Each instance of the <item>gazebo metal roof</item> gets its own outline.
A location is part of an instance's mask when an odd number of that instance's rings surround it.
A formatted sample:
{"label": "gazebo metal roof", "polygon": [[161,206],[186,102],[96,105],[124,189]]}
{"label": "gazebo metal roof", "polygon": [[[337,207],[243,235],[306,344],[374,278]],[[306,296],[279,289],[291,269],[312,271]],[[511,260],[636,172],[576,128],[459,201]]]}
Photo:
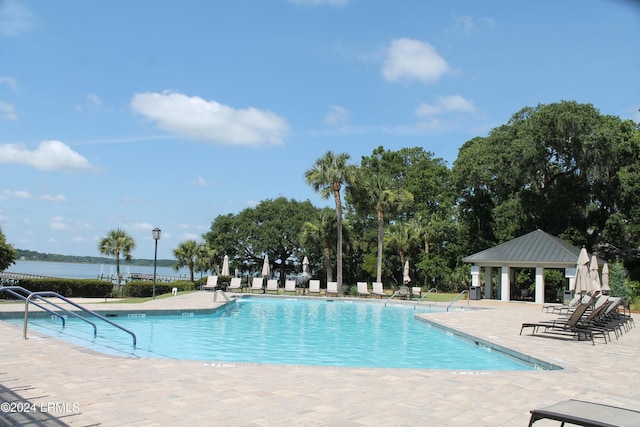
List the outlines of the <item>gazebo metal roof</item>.
{"label": "gazebo metal roof", "polygon": [[543,265],[547,267],[575,267],[581,249],[574,246],[550,234],[539,229],[496,246],[463,258],[462,262],[471,263],[481,266],[499,266],[503,265],[525,267]]}

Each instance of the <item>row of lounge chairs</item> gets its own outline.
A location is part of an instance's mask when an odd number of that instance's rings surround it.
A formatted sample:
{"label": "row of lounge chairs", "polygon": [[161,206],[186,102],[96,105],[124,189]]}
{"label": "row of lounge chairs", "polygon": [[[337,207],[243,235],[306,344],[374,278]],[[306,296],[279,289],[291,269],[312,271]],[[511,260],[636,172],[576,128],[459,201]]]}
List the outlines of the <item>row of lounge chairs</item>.
{"label": "row of lounge chairs", "polygon": [[547,334],[562,335],[567,335],[577,340],[588,339],[595,345],[594,337],[602,337],[605,343],[611,340],[612,331],[617,339],[634,325],[633,318],[625,312],[620,313],[619,309],[623,307],[621,298],[602,295],[597,298],[591,297],[578,299],[579,303],[575,306],[568,305],[561,308],[553,308],[562,313],[557,319],[534,322],[526,322],[521,325],[520,335],[526,328],[531,328],[533,336],[540,331]]}

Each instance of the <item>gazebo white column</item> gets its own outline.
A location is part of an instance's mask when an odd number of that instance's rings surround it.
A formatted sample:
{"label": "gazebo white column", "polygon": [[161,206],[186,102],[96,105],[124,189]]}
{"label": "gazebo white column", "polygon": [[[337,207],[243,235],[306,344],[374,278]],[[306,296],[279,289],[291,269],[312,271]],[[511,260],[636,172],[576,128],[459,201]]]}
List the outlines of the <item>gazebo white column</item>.
{"label": "gazebo white column", "polygon": [[501,269],[500,297],[501,301],[510,301],[510,268],[507,266],[502,266]]}
{"label": "gazebo white column", "polygon": [[545,292],[544,271],[544,267],[536,267],[535,274],[535,302],[542,304],[544,303]]}
{"label": "gazebo white column", "polygon": [[493,282],[492,278],[493,272],[493,268],[491,267],[485,267],[485,298],[488,299],[492,299],[493,297]]}

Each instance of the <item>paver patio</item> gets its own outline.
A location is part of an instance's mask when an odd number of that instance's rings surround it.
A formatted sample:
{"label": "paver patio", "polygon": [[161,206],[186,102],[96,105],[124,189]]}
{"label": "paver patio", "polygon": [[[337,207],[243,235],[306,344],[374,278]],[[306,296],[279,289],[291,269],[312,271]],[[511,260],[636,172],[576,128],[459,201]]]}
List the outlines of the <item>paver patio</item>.
{"label": "paver patio", "polygon": [[[2,345],[0,376],[0,402],[29,402],[33,407],[18,413],[0,412],[0,425],[98,426],[278,426],[283,425],[316,426],[509,426],[527,425],[530,409],[574,398],[640,410],[640,365],[637,361],[640,348],[640,334],[634,329],[612,343],[562,340],[519,334],[521,322],[553,319],[554,315],[541,312],[541,306],[529,303],[509,303],[482,300],[469,302],[470,306],[481,310],[421,314],[432,322],[564,367],[556,371],[470,371],[279,366],[241,363],[125,358],[101,354],[29,331],[29,340],[22,340],[22,327],[0,321],[0,341]],[[144,303],[146,309],[180,309],[211,308],[215,306],[211,293],[197,292]],[[1,303],[0,310],[22,310],[21,305]],[[124,304],[109,304],[109,308],[124,310],[130,307]],[[544,419],[535,426],[558,425]],[[91,310],[103,305],[91,304]]]}

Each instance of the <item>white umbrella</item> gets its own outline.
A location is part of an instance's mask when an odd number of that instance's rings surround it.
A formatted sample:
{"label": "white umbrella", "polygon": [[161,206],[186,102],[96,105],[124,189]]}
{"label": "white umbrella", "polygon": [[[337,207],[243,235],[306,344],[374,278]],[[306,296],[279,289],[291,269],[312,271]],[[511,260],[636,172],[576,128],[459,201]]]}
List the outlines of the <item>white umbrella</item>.
{"label": "white umbrella", "polygon": [[403,273],[403,282],[405,285],[409,283],[411,280],[409,274],[409,262],[408,259],[405,263]]}
{"label": "white umbrella", "polygon": [[589,258],[586,249],[583,247],[580,252],[577,262],[576,274],[574,282],[574,288],[573,290],[577,293],[585,292],[589,291],[590,287]]}
{"label": "white umbrella", "polygon": [[302,274],[303,280],[306,280],[308,278],[309,274],[308,269],[309,261],[307,257],[308,256],[305,256],[302,263]]}
{"label": "white umbrella", "polygon": [[609,280],[609,270],[608,265],[609,264],[605,263],[602,270],[602,285],[601,290],[604,292],[608,292],[610,291]]}
{"label": "white umbrella", "polygon": [[238,278],[239,276],[239,270],[237,267],[235,270],[235,277]]}
{"label": "white umbrella", "polygon": [[229,259],[228,255],[225,255],[223,261],[221,276],[228,276],[230,275],[229,266]]}
{"label": "white umbrella", "polygon": [[601,292],[601,285],[600,281],[599,268],[597,258],[594,254],[591,259],[590,270],[590,289],[592,294],[596,292]]}
{"label": "white umbrella", "polygon": [[270,271],[269,260],[268,255],[265,255],[265,256],[262,269],[262,275],[263,277],[267,277],[270,276]]}

